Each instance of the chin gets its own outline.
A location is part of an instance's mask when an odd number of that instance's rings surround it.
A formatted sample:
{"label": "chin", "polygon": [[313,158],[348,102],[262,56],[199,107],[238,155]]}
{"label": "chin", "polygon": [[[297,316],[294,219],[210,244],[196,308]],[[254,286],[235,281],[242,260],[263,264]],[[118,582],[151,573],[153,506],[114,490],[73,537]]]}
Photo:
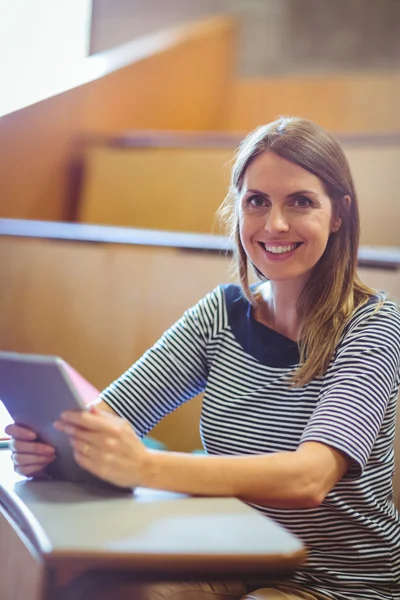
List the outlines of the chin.
{"label": "chin", "polygon": [[306,283],[309,278],[311,274],[311,269],[303,270],[296,270],[283,272],[283,268],[280,273],[275,270],[271,270],[261,269],[256,265],[255,265],[258,270],[266,280],[270,281],[274,283],[287,282],[291,281],[294,282],[298,282],[302,280]]}

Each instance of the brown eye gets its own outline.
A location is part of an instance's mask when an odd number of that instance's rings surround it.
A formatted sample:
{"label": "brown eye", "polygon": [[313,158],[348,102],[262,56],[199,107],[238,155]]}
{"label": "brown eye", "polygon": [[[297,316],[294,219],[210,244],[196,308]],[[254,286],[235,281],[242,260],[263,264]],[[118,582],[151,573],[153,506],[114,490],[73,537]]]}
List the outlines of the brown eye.
{"label": "brown eye", "polygon": [[294,199],[294,205],[301,208],[307,208],[311,206],[312,206],[312,202],[308,197],[304,196],[299,196]]}
{"label": "brown eye", "polygon": [[252,196],[247,199],[247,204],[252,207],[255,208],[259,208],[264,206],[265,204],[265,198],[261,197],[263,196],[259,196],[253,195],[255,196]]}

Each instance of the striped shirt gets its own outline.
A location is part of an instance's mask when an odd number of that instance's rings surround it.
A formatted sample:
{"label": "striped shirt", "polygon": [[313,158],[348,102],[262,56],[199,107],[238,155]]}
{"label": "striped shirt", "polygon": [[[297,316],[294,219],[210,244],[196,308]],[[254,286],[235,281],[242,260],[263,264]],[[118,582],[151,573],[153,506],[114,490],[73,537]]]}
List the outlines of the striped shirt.
{"label": "striped shirt", "polygon": [[345,453],[350,459],[351,465],[344,478],[335,485],[318,508],[298,509],[276,509],[253,505],[256,509],[274,519],[303,540],[309,551],[307,562],[290,577],[293,582],[337,600],[400,600],[400,517],[393,503],[394,441],[396,401],[399,386],[400,340],[400,311],[394,303],[387,300],[376,311],[376,298],[356,311],[348,323],[325,375],[301,387],[292,387],[289,380],[294,368],[299,364],[299,350],[296,343],[254,319],[250,305],[236,285],[219,286],[186,313],[175,325],[124,374],[103,392],[102,397],[117,413],[131,423],[138,435],[143,436],[163,417],[200,392],[204,393],[200,428],[204,449],[212,455],[243,455],[293,451],[303,442],[310,441],[324,443]]}

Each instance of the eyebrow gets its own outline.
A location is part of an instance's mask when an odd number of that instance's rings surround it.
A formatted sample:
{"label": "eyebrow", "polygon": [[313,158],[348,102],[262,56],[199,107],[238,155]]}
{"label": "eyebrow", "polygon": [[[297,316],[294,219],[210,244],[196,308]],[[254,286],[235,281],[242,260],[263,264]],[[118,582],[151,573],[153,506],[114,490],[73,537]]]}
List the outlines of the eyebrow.
{"label": "eyebrow", "polygon": [[[299,190],[292,193],[285,197],[290,198],[303,194],[310,194],[315,196],[318,197],[317,193],[311,190],[303,189],[304,190]],[[261,191],[256,189],[249,189],[247,190],[246,190],[244,195],[246,195],[250,193],[254,194],[258,194],[263,196],[269,199],[269,195],[264,192]]]}

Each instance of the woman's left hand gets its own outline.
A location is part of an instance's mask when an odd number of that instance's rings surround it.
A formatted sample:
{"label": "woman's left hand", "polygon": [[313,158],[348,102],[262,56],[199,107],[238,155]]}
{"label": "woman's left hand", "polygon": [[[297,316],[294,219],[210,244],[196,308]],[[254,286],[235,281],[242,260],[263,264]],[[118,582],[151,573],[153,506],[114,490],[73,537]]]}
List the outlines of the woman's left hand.
{"label": "woman's left hand", "polygon": [[116,415],[100,410],[94,406],[87,411],[67,411],[62,414],[59,420],[54,423],[54,427],[68,435],[74,452],[75,459],[80,466],[104,480],[120,487],[134,487],[141,484],[149,451],[142,443],[128,423]]}

